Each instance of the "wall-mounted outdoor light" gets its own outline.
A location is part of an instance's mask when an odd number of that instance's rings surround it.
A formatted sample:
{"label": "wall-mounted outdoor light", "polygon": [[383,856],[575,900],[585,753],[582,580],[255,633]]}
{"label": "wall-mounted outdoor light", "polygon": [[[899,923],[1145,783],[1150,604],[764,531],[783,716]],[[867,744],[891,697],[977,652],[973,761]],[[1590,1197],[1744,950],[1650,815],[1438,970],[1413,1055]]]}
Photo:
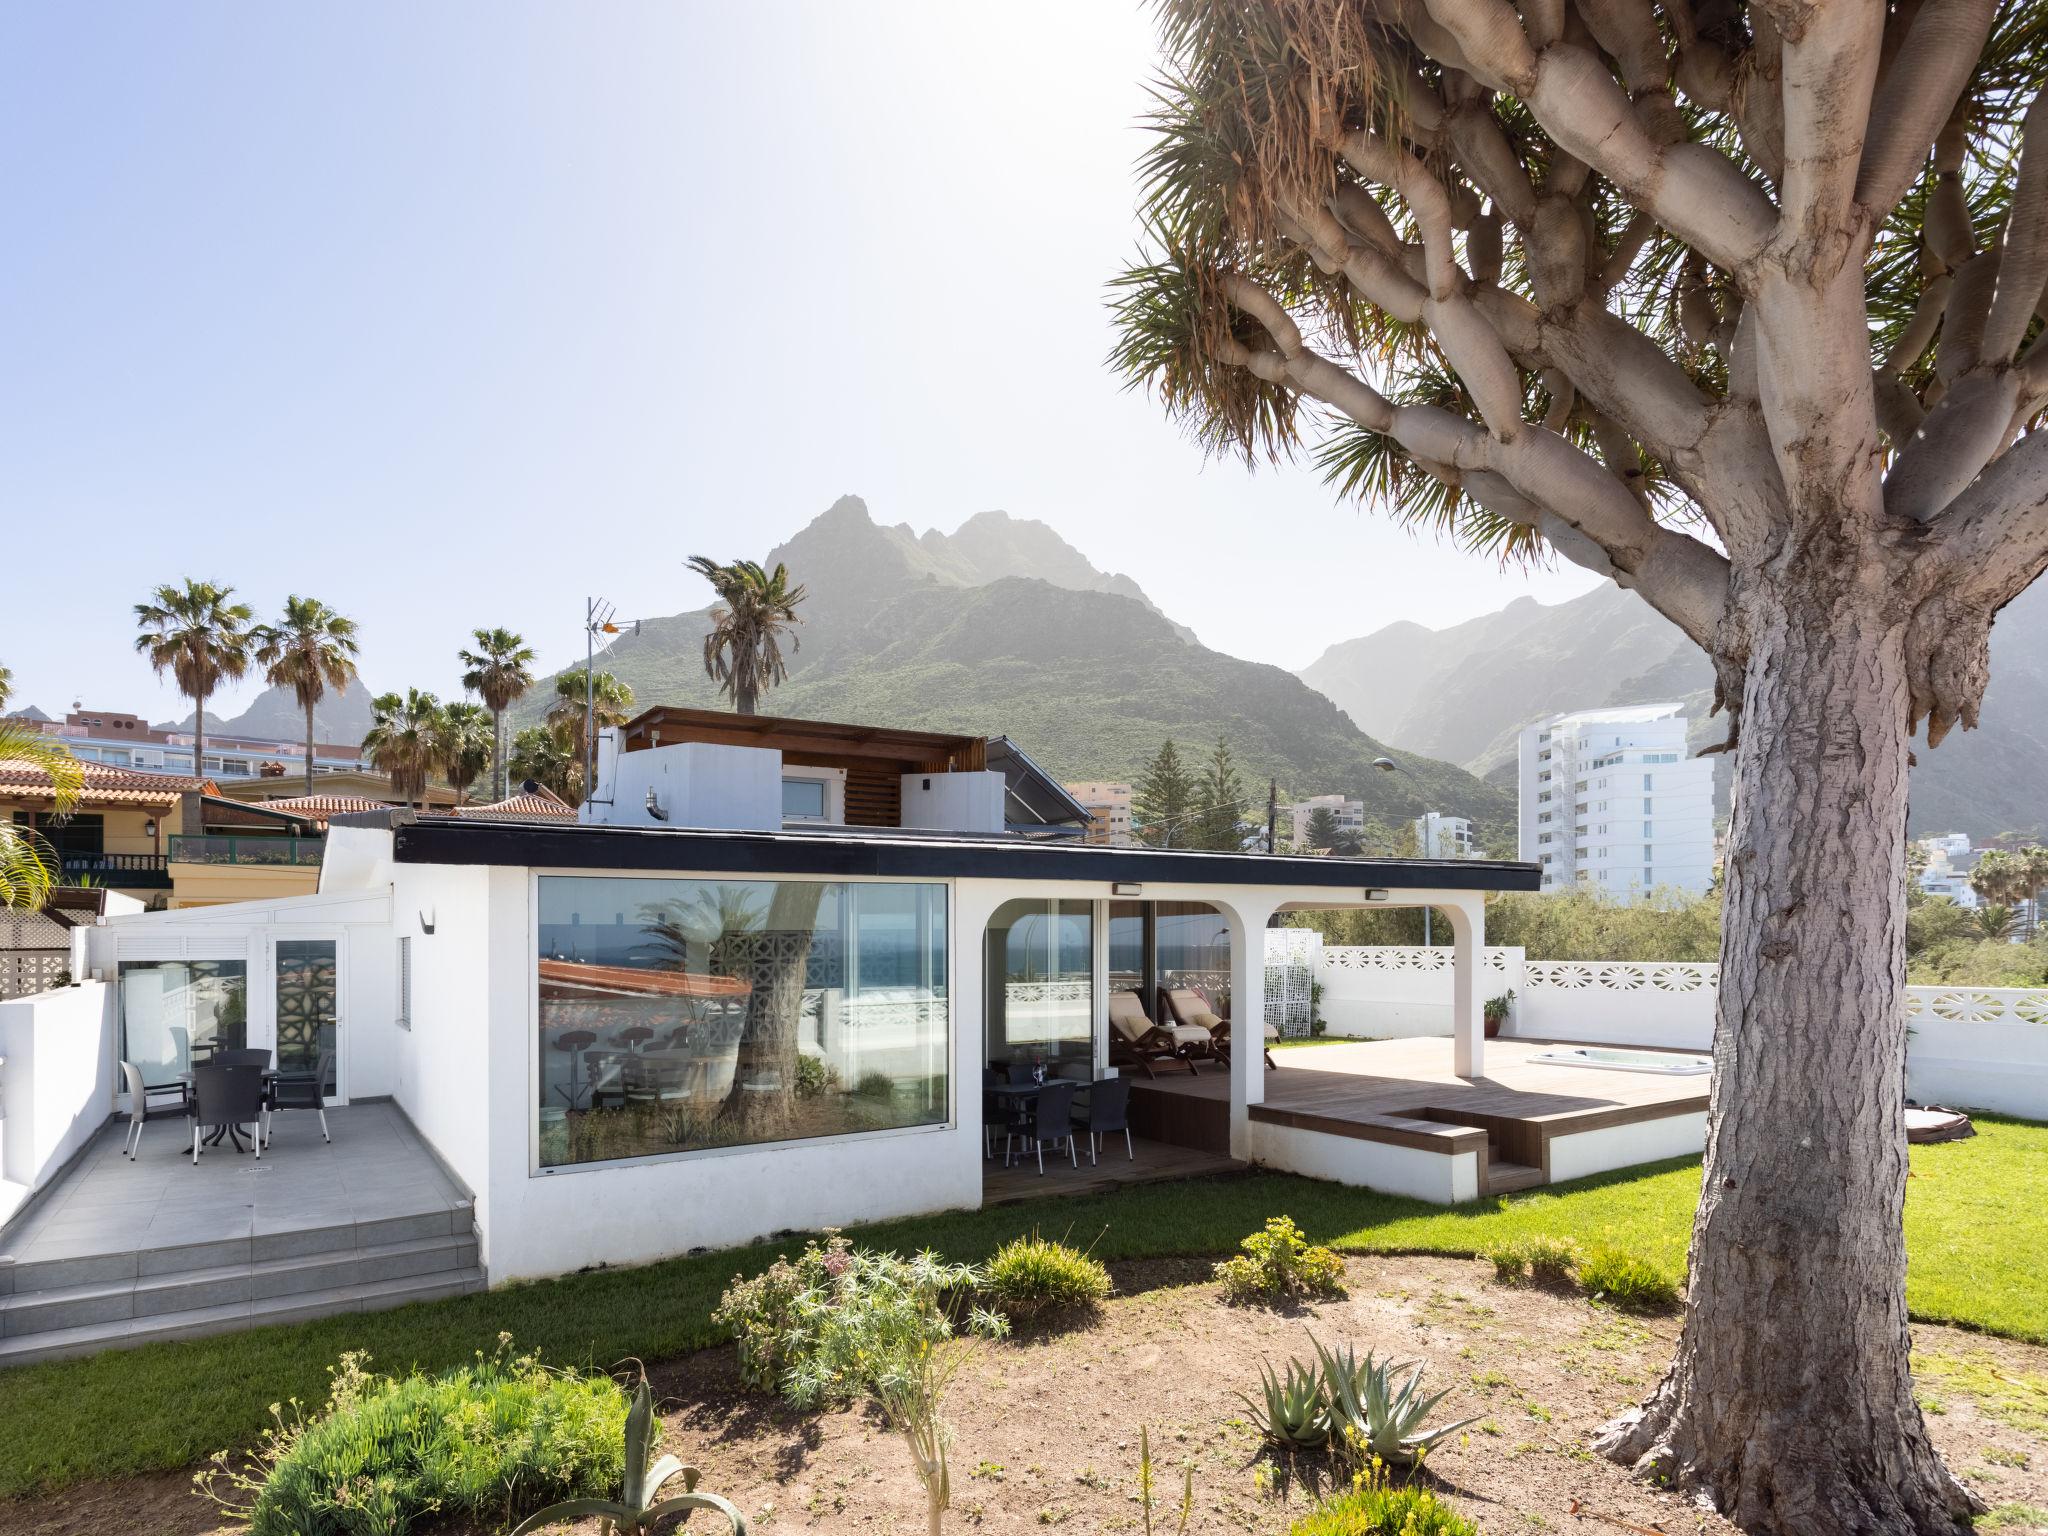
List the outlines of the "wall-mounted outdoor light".
{"label": "wall-mounted outdoor light", "polygon": [[1135,897],[1140,895],[1142,891],[1142,885],[1137,882],[1112,882],[1112,894],[1121,897]]}
{"label": "wall-mounted outdoor light", "polygon": [[1364,899],[1369,902],[1383,902],[1389,900],[1389,890],[1382,888],[1365,888],[1364,893]]}

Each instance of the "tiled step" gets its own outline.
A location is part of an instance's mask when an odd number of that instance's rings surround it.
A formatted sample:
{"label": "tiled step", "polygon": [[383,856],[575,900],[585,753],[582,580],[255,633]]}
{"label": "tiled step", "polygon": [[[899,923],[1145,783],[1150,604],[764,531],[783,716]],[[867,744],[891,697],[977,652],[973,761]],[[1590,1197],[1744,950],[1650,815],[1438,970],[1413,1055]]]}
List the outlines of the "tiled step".
{"label": "tiled step", "polygon": [[1490,1161],[1488,1166],[1486,1194],[1503,1194],[1538,1186],[1545,1182],[1542,1169],[1506,1162]]}
{"label": "tiled step", "polygon": [[0,1299],[0,1337],[8,1338],[90,1324],[230,1305],[244,1306],[255,1301],[474,1266],[478,1250],[474,1234],[442,1235],[342,1249],[328,1249],[285,1258],[151,1274],[135,1278],[20,1291]]}
{"label": "tiled step", "polygon": [[373,1311],[484,1290],[487,1284],[484,1271],[474,1266],[274,1296],[262,1299],[83,1324],[0,1339],[0,1368],[139,1345],[165,1340],[187,1339],[269,1325],[304,1321],[343,1313]]}

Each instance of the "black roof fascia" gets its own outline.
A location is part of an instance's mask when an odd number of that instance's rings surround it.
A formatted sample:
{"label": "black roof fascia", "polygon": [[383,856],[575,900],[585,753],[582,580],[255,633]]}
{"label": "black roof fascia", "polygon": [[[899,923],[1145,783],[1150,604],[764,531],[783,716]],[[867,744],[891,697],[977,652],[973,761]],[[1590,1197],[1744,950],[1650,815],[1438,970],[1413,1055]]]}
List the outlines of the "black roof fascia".
{"label": "black roof fascia", "polygon": [[1510,861],[1308,857],[1129,848],[1000,837],[968,837],[769,832],[715,829],[650,829],[418,817],[393,817],[395,862],[634,871],[943,879],[1076,880],[1353,889],[1537,891],[1541,883],[1538,865]]}

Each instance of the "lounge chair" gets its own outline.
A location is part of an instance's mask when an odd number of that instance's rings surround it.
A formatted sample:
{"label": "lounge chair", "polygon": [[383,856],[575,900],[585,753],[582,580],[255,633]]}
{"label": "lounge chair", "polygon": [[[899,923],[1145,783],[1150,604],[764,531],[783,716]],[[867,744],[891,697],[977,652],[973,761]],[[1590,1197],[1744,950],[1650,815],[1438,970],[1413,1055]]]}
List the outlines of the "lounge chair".
{"label": "lounge chair", "polygon": [[1141,1068],[1149,1078],[1154,1077],[1153,1062],[1172,1059],[1185,1062],[1191,1074],[1195,1072],[1192,1053],[1198,1045],[1206,1049],[1207,1031],[1161,1028],[1146,1015],[1140,995],[1131,991],[1114,991],[1109,998],[1110,1043],[1112,1064]]}
{"label": "lounge chair", "polygon": [[[1177,1025],[1201,1028],[1208,1037],[1210,1055],[1225,1066],[1229,1063],[1231,1044],[1231,1021],[1216,1014],[1202,996],[1191,988],[1161,988],[1162,1013]],[[1269,1025],[1264,1027],[1264,1040],[1270,1042],[1279,1038],[1278,1030]],[[1266,1066],[1276,1066],[1267,1047],[1264,1052]]]}

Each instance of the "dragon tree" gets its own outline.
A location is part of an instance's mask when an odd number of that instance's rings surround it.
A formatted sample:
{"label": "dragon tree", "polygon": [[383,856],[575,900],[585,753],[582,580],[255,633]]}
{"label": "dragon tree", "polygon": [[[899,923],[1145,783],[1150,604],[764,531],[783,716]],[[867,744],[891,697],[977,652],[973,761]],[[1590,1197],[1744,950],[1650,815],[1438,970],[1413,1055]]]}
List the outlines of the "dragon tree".
{"label": "dragon tree", "polygon": [[2023,0],[1163,0],[1161,64],[1141,179],[1146,247],[1115,284],[1116,364],[1210,450],[1256,463],[1306,452],[1344,493],[1509,559],[1565,558],[1631,588],[1711,657],[1736,772],[1704,1191],[1692,1233],[1686,1318],[1672,1367],[1647,1400],[1602,1431],[1607,1454],[1692,1491],[1752,1532],[1954,1531],[1974,1504],[1934,1451],[1912,1392],[1904,1288],[1904,852],[1911,742],[1976,724],[1995,616],[2048,566],[2048,347],[2038,344],[2048,265],[2048,129],[2038,95],[2048,67],[2048,3]]}

